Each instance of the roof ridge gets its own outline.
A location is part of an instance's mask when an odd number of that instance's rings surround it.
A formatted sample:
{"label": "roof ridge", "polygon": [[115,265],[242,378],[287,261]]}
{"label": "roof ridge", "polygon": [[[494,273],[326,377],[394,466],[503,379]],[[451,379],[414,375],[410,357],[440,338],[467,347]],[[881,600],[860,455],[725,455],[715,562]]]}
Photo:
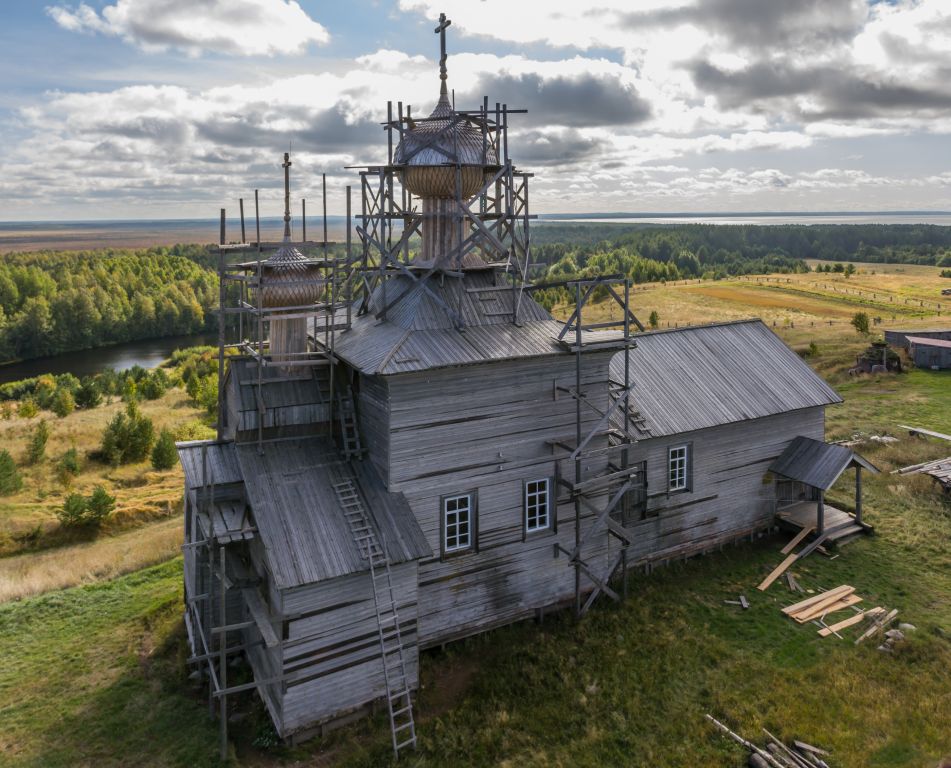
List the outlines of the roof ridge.
{"label": "roof ridge", "polygon": [[658,335],[675,332],[679,332],[726,326],[759,323],[768,328],[762,318],[756,317],[752,317],[733,320],[717,321],[706,323],[702,323],[680,327],[660,329],[656,329],[642,332],[636,334],[636,338],[641,338],[645,336]]}

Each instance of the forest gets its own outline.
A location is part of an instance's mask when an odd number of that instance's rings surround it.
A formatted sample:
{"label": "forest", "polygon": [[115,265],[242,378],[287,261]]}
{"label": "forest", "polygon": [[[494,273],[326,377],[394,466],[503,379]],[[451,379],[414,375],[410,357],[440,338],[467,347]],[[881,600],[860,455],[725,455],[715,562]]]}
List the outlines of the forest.
{"label": "forest", "polygon": [[175,246],[145,249],[7,254],[0,265],[0,360],[25,359],[143,339],[196,333],[207,329],[218,298],[217,277],[211,269],[210,255],[204,246]]}
{"label": "forest", "polygon": [[[200,245],[175,245],[136,250],[48,251],[4,255],[0,268],[0,361],[32,358],[123,342],[210,331],[214,321],[211,311],[217,302],[216,248]],[[737,225],[578,223],[539,221],[532,226],[532,278],[536,283],[557,282],[598,274],[624,274],[637,284],[700,278],[714,280],[741,274],[792,273],[808,271],[807,258],[838,262],[893,262],[951,267],[951,227],[928,225]],[[536,298],[548,308],[569,298],[564,287],[537,291]]]}

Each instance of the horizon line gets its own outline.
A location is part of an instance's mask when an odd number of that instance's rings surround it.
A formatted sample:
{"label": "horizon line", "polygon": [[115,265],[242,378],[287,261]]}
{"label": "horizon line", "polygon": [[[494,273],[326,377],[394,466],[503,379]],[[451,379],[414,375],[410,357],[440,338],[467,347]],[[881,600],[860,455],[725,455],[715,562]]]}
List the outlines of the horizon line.
{"label": "horizon line", "polygon": [[[859,210],[757,211],[690,211],[656,212],[644,211],[564,212],[535,214],[538,219],[549,219],[644,218],[695,218],[700,217],[715,218],[766,217],[819,217],[842,216],[852,217],[871,216],[951,216],[951,210],[910,209],[906,210]],[[24,224],[126,224],[172,222],[215,224],[220,220],[216,217],[200,218],[173,218],[105,218],[75,219],[0,219],[0,225]],[[282,215],[260,217],[260,221],[282,221]],[[347,217],[343,214],[328,214],[326,219],[341,220]],[[308,216],[308,221],[321,221],[323,216],[318,215],[313,217]],[[239,220],[237,216],[228,216],[226,221]]]}

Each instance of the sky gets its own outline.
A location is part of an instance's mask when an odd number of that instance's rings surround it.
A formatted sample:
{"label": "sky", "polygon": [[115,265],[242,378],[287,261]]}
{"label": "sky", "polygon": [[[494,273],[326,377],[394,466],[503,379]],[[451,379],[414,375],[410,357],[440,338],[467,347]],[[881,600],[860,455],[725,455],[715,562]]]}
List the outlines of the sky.
{"label": "sky", "polygon": [[510,122],[510,154],[521,169],[533,171],[532,204],[537,213],[647,212],[951,210],[951,2],[944,0],[545,0],[121,0],[3,0],[0,30],[0,220],[210,218],[260,187],[263,215],[280,214],[282,153],[291,148],[293,195],[317,209],[321,173],[327,173],[330,213],[343,213],[344,187],[359,180],[347,167],[384,161],[386,100],[413,104],[413,114],[429,113],[438,95],[439,38],[432,30],[441,11],[452,20],[447,36],[449,83],[459,107],[478,107],[483,97],[529,111]]}

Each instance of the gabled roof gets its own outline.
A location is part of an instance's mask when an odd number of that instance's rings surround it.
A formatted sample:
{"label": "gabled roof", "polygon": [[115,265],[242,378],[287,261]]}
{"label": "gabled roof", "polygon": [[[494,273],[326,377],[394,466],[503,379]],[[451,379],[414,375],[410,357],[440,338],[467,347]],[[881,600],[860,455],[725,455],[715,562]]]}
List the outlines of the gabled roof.
{"label": "gabled roof", "polygon": [[[630,380],[635,386],[632,402],[644,421],[639,429],[647,437],[671,435],[813,407],[840,403],[842,399],[801,359],[758,319],[644,333],[636,336],[637,348],[630,353]],[[618,353],[611,362],[611,377],[618,382],[624,382],[624,356]]]}
{"label": "gabled roof", "polygon": [[828,490],[846,469],[854,465],[860,466],[878,475],[879,470],[866,460],[845,446],[826,443],[802,436],[793,440],[769,468],[771,472],[822,490]]}

